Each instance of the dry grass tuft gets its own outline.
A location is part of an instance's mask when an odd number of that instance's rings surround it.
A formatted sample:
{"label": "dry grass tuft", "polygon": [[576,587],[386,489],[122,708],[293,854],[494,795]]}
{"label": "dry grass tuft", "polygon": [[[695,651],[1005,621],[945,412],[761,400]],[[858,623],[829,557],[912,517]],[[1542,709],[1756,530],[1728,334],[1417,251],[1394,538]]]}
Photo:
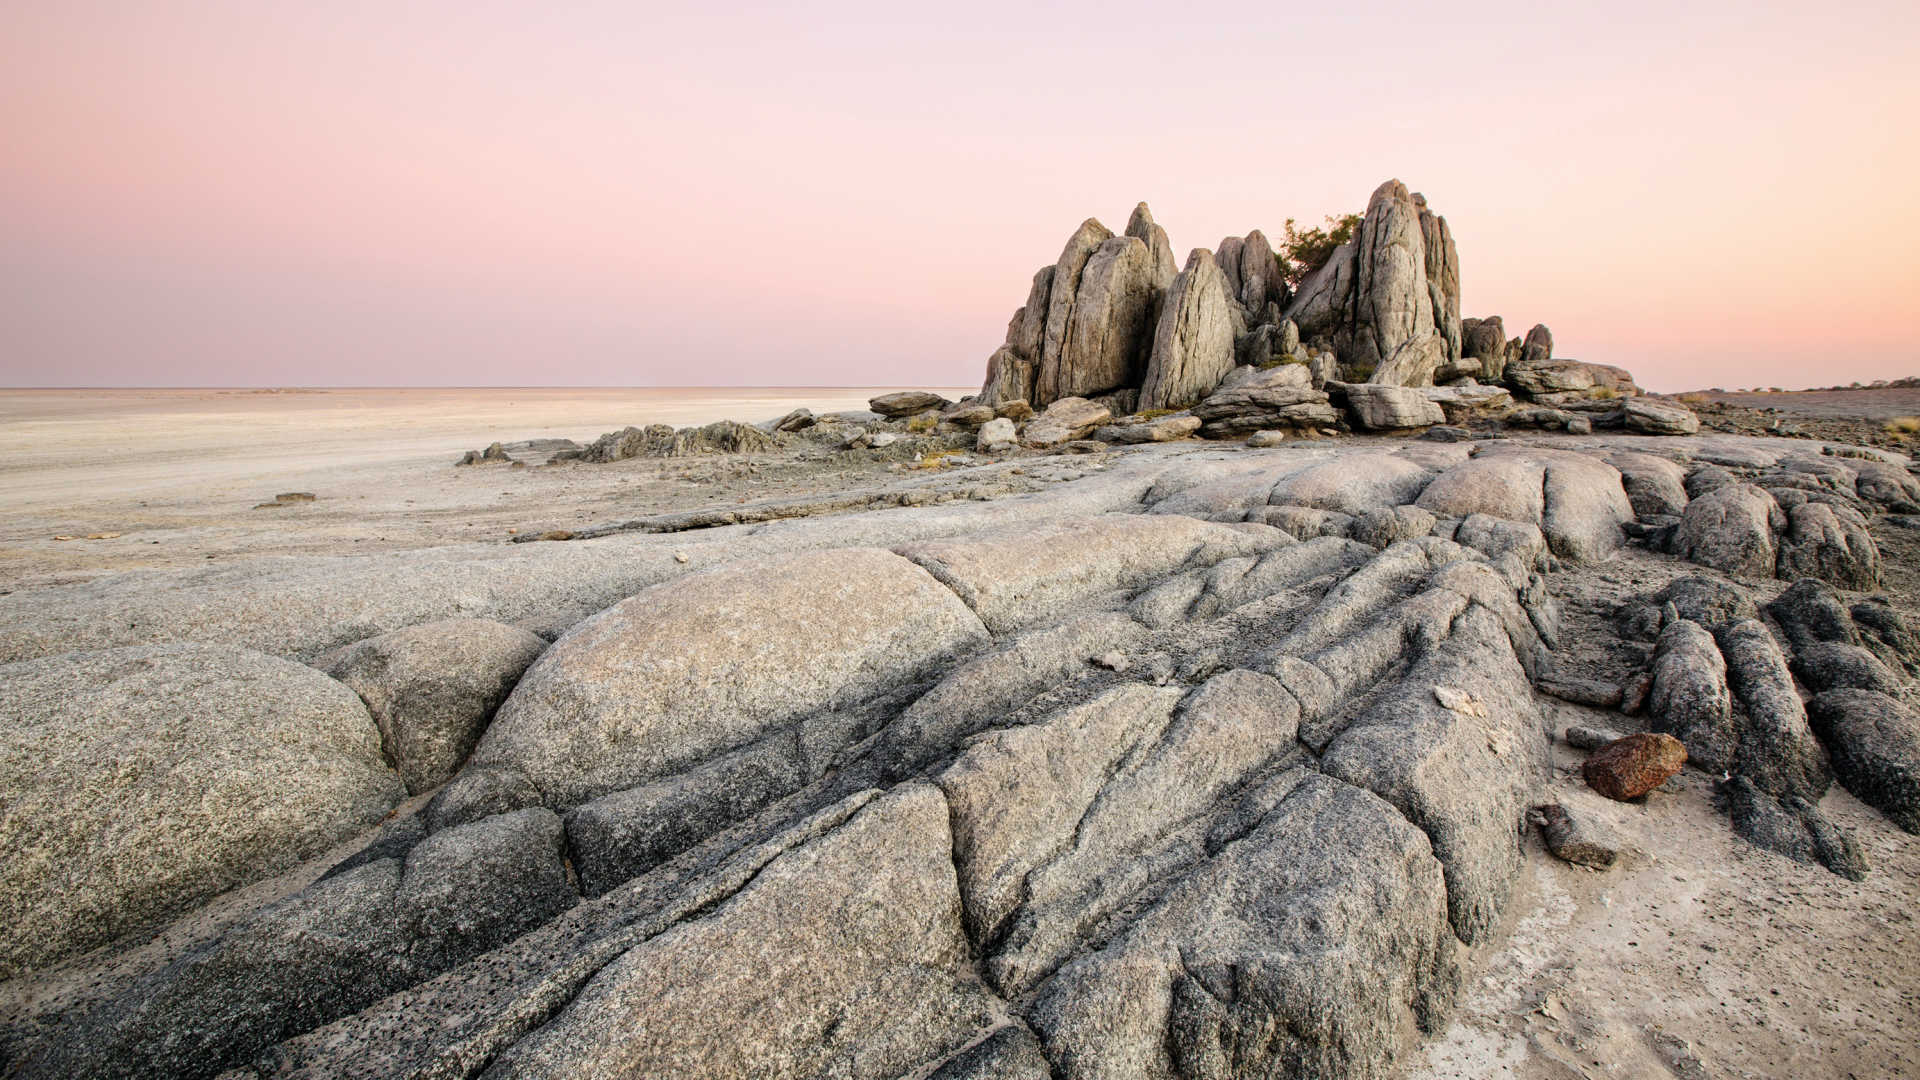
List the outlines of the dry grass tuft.
{"label": "dry grass tuft", "polygon": [[1700,392],[1691,392],[1678,395],[1677,400],[1687,405],[1697,407],[1711,403],[1712,399],[1708,394]]}
{"label": "dry grass tuft", "polygon": [[1920,416],[1901,416],[1888,421],[1885,426],[1885,430],[1891,434],[1910,436],[1920,434]]}

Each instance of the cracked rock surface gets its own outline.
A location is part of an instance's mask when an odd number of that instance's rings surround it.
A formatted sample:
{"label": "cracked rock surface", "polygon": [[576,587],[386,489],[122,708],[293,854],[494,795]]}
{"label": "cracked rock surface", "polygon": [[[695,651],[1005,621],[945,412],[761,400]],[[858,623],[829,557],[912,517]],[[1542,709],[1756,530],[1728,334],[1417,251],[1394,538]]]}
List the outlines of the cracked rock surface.
{"label": "cracked rock surface", "polygon": [[[1277,450],[1151,442],[1085,459],[1069,480],[990,498],[782,515],[679,532],[181,572],[0,596],[14,618],[0,634],[16,722],[0,735],[10,785],[30,795],[7,805],[11,852],[1,901],[45,913],[75,897],[102,933],[8,933],[0,1060],[11,1077],[1387,1077],[1421,1040],[1441,1034],[1472,973],[1505,949],[1515,896],[1525,891],[1529,810],[1557,800],[1552,717],[1564,707],[1685,743],[1693,773],[1719,783],[1731,831],[1767,853],[1851,880],[1875,872],[1854,829],[1822,808],[1835,781],[1897,826],[1913,830],[1920,732],[1910,704],[1913,597],[1850,595],[1884,564],[1872,526],[1904,487],[1819,447],[1749,439],[1523,438],[1454,442],[1290,442]],[[530,661],[450,779],[405,805],[380,729],[353,690],[293,661],[457,615],[514,621],[550,615],[557,641]],[[129,717],[169,769],[216,771],[255,803],[193,803],[152,776],[102,767],[99,716]],[[1150,217],[1122,245],[1089,230],[1068,248],[1054,278],[1118,281],[1102,251],[1145,249],[1152,281],[1172,265],[1150,246]],[[155,844],[217,854],[222,869],[157,892],[130,871]],[[157,810],[137,817],[150,837],[85,828],[75,783]],[[304,716],[301,769],[233,733]],[[1095,309],[1052,311],[1017,327],[1045,361],[1054,313],[1078,350]],[[121,686],[134,664],[160,671],[148,692],[50,702],[60,686]],[[300,812],[273,839],[233,839],[282,803]],[[1782,509],[1773,488],[1831,495]],[[1425,298],[1446,308],[1446,259],[1423,269],[1444,286]],[[283,868],[353,837],[300,875]]]}

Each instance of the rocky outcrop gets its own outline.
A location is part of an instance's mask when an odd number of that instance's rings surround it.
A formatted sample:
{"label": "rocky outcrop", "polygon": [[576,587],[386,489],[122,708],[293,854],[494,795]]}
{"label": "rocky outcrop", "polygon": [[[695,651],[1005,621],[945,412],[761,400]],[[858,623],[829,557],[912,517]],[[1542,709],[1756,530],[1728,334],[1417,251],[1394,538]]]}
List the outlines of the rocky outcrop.
{"label": "rocky outcrop", "polygon": [[1330,339],[1344,367],[1368,373],[1369,381],[1396,386],[1431,386],[1436,371],[1459,360],[1462,354],[1458,255],[1445,220],[1430,213],[1423,197],[1412,195],[1399,181],[1390,181],[1375,191],[1354,241],[1342,247],[1304,283],[1286,311],[1306,339]]}
{"label": "rocky outcrop", "polygon": [[576,459],[594,463],[606,463],[637,457],[677,457],[719,453],[741,453],[770,451],[778,446],[772,436],[751,425],[730,421],[719,421],[700,427],[679,429],[663,424],[650,425],[645,428],[629,426],[619,431],[606,433],[578,452],[562,451],[554,460]]}
{"label": "rocky outcrop", "polygon": [[1234,366],[1234,336],[1225,277],[1207,249],[1195,249],[1189,256],[1186,267],[1171,281],[1158,322],[1142,386],[1140,404],[1142,409],[1182,409],[1194,404],[1214,391]]}
{"label": "rocky outcrop", "polygon": [[1337,422],[1338,414],[1329,403],[1328,393],[1312,388],[1310,370],[1304,365],[1280,365],[1263,370],[1250,367],[1236,368],[1213,394],[1191,409],[1202,422],[1202,432],[1216,438],[1244,436],[1255,431],[1287,427],[1319,427]]}
{"label": "rocky outcrop", "polygon": [[[1019,1076],[1381,1074],[1420,1032],[1441,1030],[1465,961],[1503,947],[1496,936],[1525,863],[1524,824],[1556,778],[1534,689],[1619,708],[1635,675],[1577,678],[1553,651],[1608,624],[1582,618],[1602,585],[1663,570],[1659,549],[1611,572],[1583,566],[1618,549],[1627,525],[1686,499],[1685,486],[1640,450],[1521,438],[1463,443],[1299,441],[1278,452],[1151,444],[1123,453],[1020,465],[1083,472],[1051,490],[688,534],[518,547],[514,580],[487,578],[487,553],[462,549],[463,590],[529,588],[554,601],[596,594],[556,565],[651,573],[567,633],[522,675],[473,756],[423,810],[357,828],[361,849],[75,967],[28,984],[3,1029],[10,1076],[489,1075]],[[1767,608],[1789,645],[1774,641],[1746,585],[1702,575],[1678,578],[1619,622],[1638,642],[1581,641],[1582,653],[1645,657],[1649,724],[1723,767],[1735,829],[1771,849],[1857,876],[1866,848],[1817,809],[1827,770],[1895,821],[1911,821],[1914,743],[1901,672],[1915,639],[1897,614],[1806,581]],[[1751,469],[1816,477],[1833,497],[1857,474],[1747,441],[1699,441],[1691,449],[1723,462],[1730,492]],[[375,618],[392,598],[344,563],[329,568]],[[1674,764],[1665,752],[1649,768],[1617,771],[1629,796]],[[315,671],[284,664],[347,707],[360,705]],[[1554,594],[1572,582],[1582,600],[1563,617]],[[279,578],[281,608],[301,612],[299,589]],[[75,653],[31,662],[56,664],[67,692]],[[1794,671],[1818,696],[1799,713]],[[374,722],[354,712],[375,762]],[[1012,473],[996,461],[962,483]],[[73,792],[47,818],[84,810]]]}
{"label": "rocky outcrop", "polygon": [[38,968],[180,912],[227,889],[252,883],[363,830],[384,816],[406,793],[382,759],[379,730],[354,692],[309,667],[243,649],[206,645],[159,645],[59,655],[0,667],[0,790],[7,792],[0,837],[8,856],[0,866],[0,923],[11,928],[0,941],[0,979]]}

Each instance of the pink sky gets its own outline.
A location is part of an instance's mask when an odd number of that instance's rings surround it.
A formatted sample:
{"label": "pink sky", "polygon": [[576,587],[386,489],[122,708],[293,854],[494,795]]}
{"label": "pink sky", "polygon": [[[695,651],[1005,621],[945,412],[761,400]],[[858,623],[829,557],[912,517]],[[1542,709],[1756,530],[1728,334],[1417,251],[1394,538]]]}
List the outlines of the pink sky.
{"label": "pink sky", "polygon": [[1563,355],[1627,366],[1650,388],[1815,384],[1920,374],[1920,204],[1909,190],[1920,162],[1920,6],[1909,3],[1619,3],[1551,13],[1530,4],[1380,5],[975,3],[923,13],[901,3],[741,4],[717,13],[649,4],[211,0],[182,4],[70,1],[0,5],[0,380],[11,385],[945,385],[974,383],[1032,276],[1089,214],[1119,229],[1135,201],[1148,199],[1179,253],[1252,229],[1359,208],[1380,180],[1399,176],[1449,218],[1461,250],[1466,315],[1502,314],[1513,333],[1547,322]]}

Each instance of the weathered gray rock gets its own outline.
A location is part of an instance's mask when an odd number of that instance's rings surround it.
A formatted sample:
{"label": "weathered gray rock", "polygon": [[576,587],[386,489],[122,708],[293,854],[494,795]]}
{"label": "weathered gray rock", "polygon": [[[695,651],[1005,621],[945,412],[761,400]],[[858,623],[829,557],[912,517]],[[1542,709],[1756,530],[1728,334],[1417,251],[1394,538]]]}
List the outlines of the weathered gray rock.
{"label": "weathered gray rock", "polygon": [[1535,807],[1529,811],[1529,821],[1539,829],[1550,852],[1564,861],[1597,869],[1609,869],[1618,859],[1618,844],[1584,818],[1575,818],[1561,804],[1553,803]]}
{"label": "weathered gray rock", "polygon": [[1221,1076],[1285,1067],[1310,1075],[1366,1075],[1385,1066],[1407,1031],[1439,1017],[1459,981],[1443,918],[1446,890],[1425,838],[1381,800],[1329,778],[1295,772],[1261,788],[1251,828],[1208,844],[1212,859],[1158,901],[1106,948],[1075,958],[1041,986],[1028,1015],[1047,1050],[1054,1076],[1072,1080],[1112,1077]]}
{"label": "weathered gray rock", "polygon": [[1680,738],[1691,761],[1710,772],[1725,772],[1732,768],[1739,742],[1739,728],[1733,716],[1725,662],[1712,635],[1698,623],[1684,617],[1667,625],[1660,634],[1652,668],[1653,680],[1648,706],[1651,729]]}
{"label": "weathered gray rock", "polygon": [[1786,510],[1788,527],[1779,540],[1776,571],[1781,578],[1817,578],[1844,589],[1863,591],[1878,587],[1880,576],[1880,553],[1862,514],[1848,507],[1809,501]]}
{"label": "weathered gray rock", "polygon": [[1809,865],[1824,866],[1838,875],[1857,881],[1864,879],[1869,867],[1850,834],[1826,818],[1811,801],[1798,795],[1777,796],[1756,786],[1744,776],[1735,775],[1721,785],[1736,833],[1755,845]]}
{"label": "weathered gray rock", "polygon": [[1506,390],[1496,386],[1483,386],[1470,383],[1460,385],[1422,388],[1421,393],[1441,408],[1447,423],[1461,425],[1484,419],[1496,419],[1506,414],[1513,406],[1512,395]]}
{"label": "weathered gray rock", "polygon": [[1808,703],[1808,714],[1814,730],[1830,751],[1835,777],[1854,795],[1879,810],[1907,832],[1920,834],[1920,717],[1895,697],[1867,689],[1834,689],[1819,694]]}
{"label": "weathered gray rock", "polygon": [[1556,556],[1585,563],[1613,558],[1625,541],[1621,526],[1634,518],[1618,471],[1594,458],[1571,452],[1526,448],[1482,454],[1443,472],[1420,494],[1417,504],[1441,517],[1465,517],[1475,512],[1539,526]]}
{"label": "weathered gray rock", "polygon": [[1436,520],[1431,513],[1412,505],[1389,507],[1377,507],[1367,511],[1353,522],[1348,534],[1351,539],[1378,549],[1383,549],[1395,542],[1427,536],[1432,530]]}
{"label": "weathered gray rock", "polygon": [[1070,237],[1056,263],[1049,283],[1048,306],[1041,352],[1036,361],[1034,395],[1027,400],[1042,408],[1060,397],[1068,395],[1057,390],[1064,380],[1061,371],[1074,310],[1086,265],[1093,255],[1113,234],[1097,220],[1090,218]]}
{"label": "weathered gray rock", "polygon": [[1441,407],[1413,386],[1419,384],[1349,384],[1345,387],[1348,406],[1359,426],[1374,430],[1402,430],[1425,427],[1446,422],[1447,417]]}
{"label": "weathered gray rock", "polygon": [[1683,515],[1689,499],[1685,485],[1686,472],[1680,465],[1666,459],[1629,451],[1614,451],[1604,459],[1621,473],[1623,485],[1636,515],[1641,518]]}
{"label": "weathered gray rock", "polygon": [[[1355,362],[1376,364],[1375,379],[1385,372],[1416,381],[1396,381],[1389,385],[1429,385],[1433,366],[1447,355],[1444,342],[1436,349],[1422,344],[1423,339],[1437,336],[1435,313],[1426,273],[1428,261],[1421,221],[1421,209],[1405,186],[1396,180],[1387,182],[1374,192],[1354,241],[1359,257],[1354,305]],[[1411,344],[1421,360],[1395,359]]]}
{"label": "weathered gray rock", "polygon": [[1674,401],[1644,397],[1627,397],[1621,403],[1624,424],[1628,430],[1650,435],[1693,435],[1699,432],[1699,420],[1692,410]]}
{"label": "weathered gray rock", "polygon": [[1852,617],[1830,584],[1816,578],[1804,578],[1796,581],[1778,597],[1767,605],[1767,611],[1780,625],[1790,645],[1797,651],[1818,643],[1829,642],[1860,644],[1861,640]]}
{"label": "weathered gray rock", "polygon": [[1734,623],[1757,618],[1758,610],[1750,594],[1738,587],[1721,579],[1703,576],[1689,576],[1674,580],[1653,597],[1657,605],[1672,605],[1678,617],[1693,621],[1716,633]]}
{"label": "weathered gray rock", "polygon": [[800,407],[791,411],[775,422],[774,427],[775,432],[794,432],[810,428],[816,423],[816,419],[811,410],[804,407]]}
{"label": "weathered gray rock", "polygon": [[1550,360],[1509,362],[1504,377],[1508,385],[1542,403],[1564,408],[1573,405],[1590,402],[1598,409],[1612,408],[1615,401],[1636,395],[1640,392],[1630,373],[1618,367],[1562,359]]}
{"label": "weathered gray rock", "polygon": [[708,915],[642,941],[607,964],[550,1020],[500,1054],[488,1070],[497,1079],[566,1076],[589,1080],[627,1076],[728,1077],[893,1076],[913,1071],[931,1048],[957,1047],[991,1022],[992,1000],[972,978],[953,871],[946,802],[935,787],[915,783],[875,799],[830,833],[778,856]]}
{"label": "weathered gray rock", "polygon": [[1767,492],[1750,484],[1734,484],[1696,495],[1688,505],[1672,538],[1672,552],[1688,560],[1731,574],[1765,578],[1774,576],[1776,557],[1774,534],[1786,526],[1786,516]]}
{"label": "weathered gray rock", "polygon": [[[1160,292],[1154,281],[1153,255],[1142,241],[1128,235],[1106,239],[1085,262],[1057,357],[1051,354],[1038,373],[1036,401],[1050,403],[1069,397],[1087,397],[1140,383],[1151,347]],[[1056,272],[1056,288],[1062,279]]]}
{"label": "weathered gray rock", "polygon": [[606,433],[580,451],[580,459],[592,463],[605,463],[637,457],[679,457],[711,454],[762,452],[773,449],[778,445],[770,435],[751,425],[725,420],[698,427],[677,430],[668,425],[656,424],[641,428],[630,426],[619,431]]}
{"label": "weathered gray rock", "polygon": [[358,694],[381,731],[383,746],[409,792],[417,794],[447,780],[463,762],[498,707],[526,669],[545,649],[546,641],[528,631],[481,619],[454,619],[425,624],[368,639],[332,654],[324,669]]}
{"label": "weathered gray rock", "polygon": [[262,879],[375,823],[404,797],[404,788],[381,759],[379,733],[361,701],[347,688],[306,666],[243,649],[206,645],[160,645],[64,654],[0,667],[0,791],[7,793],[0,821],[0,925],[0,978],[12,977],[168,918],[224,890]]}
{"label": "weathered gray rock", "polygon": [[893,419],[902,418],[932,409],[942,409],[952,404],[948,399],[928,391],[899,391],[878,396],[869,400],[870,409],[881,416]]}
{"label": "weathered gray rock", "polygon": [[[468,766],[512,770],[530,779],[547,805],[562,809],[602,794],[663,779],[791,726],[804,717],[848,707],[931,673],[939,666],[985,643],[986,632],[961,600],[906,559],[878,549],[846,549],[742,562],[674,579],[640,593],[583,623],[554,645],[529,669],[482,738]],[[816,609],[834,612],[806,635],[767,630]]]}
{"label": "weathered gray rock", "polygon": [[1889,512],[1904,514],[1920,513],[1920,479],[1901,467],[1888,462],[1868,460],[1857,460],[1848,462],[1857,472],[1856,491],[1860,498],[1879,505]]}
{"label": "weathered gray rock", "polygon": [[1419,210],[1426,261],[1426,279],[1433,310],[1436,329],[1445,346],[1442,364],[1459,361],[1463,355],[1463,330],[1460,309],[1460,269],[1458,252],[1446,219],[1431,212],[1424,195],[1414,192],[1413,199]]}
{"label": "weathered gray rock", "polygon": [[1784,655],[1767,627],[1755,619],[1729,625],[1717,635],[1727,666],[1729,684],[1745,715],[1732,769],[1763,791],[1776,796],[1796,795],[1811,801],[1823,795],[1832,781],[1827,756],[1809,729],[1805,708],[1795,688]]}
{"label": "weathered gray rock", "polygon": [[1190,411],[1203,421],[1203,431],[1210,437],[1221,438],[1243,436],[1258,430],[1285,427],[1318,427],[1338,420],[1325,392],[1311,388],[1310,373],[1306,365],[1282,364],[1264,370],[1236,368],[1218,389]]}
{"label": "weathered gray rock", "polygon": [[1179,269],[1166,231],[1155,222],[1147,204],[1143,201],[1137,204],[1130,216],[1124,234],[1140,240],[1148,248],[1152,261],[1151,280],[1156,291],[1164,293],[1171,287]]}
{"label": "weathered gray rock", "polygon": [[541,925],[577,902],[564,867],[561,822],[550,810],[530,809],[439,832],[396,858],[382,858],[329,878],[251,915],[70,1022],[71,1026],[22,1065],[20,1076],[161,1077],[209,1077],[281,1040],[363,1008],[389,993],[412,986]]}
{"label": "weathered gray rock", "polygon": [[1262,430],[1254,432],[1246,441],[1246,445],[1251,448],[1264,449],[1282,446],[1287,442],[1287,433],[1283,430]]}
{"label": "weathered gray rock", "polygon": [[1850,612],[1862,644],[1894,669],[1904,668],[1910,675],[1920,675],[1920,635],[1915,632],[1904,617],[1882,597],[1871,597],[1852,606]]}
{"label": "weathered gray rock", "polygon": [[1012,347],[1003,345],[989,357],[986,375],[979,400],[994,406],[1009,401],[1028,401],[1034,396],[1037,371],[1033,362],[1019,355]]}
{"label": "weathered gray rock", "polygon": [[1350,453],[1302,468],[1281,478],[1272,488],[1268,501],[1275,505],[1303,506],[1357,515],[1378,507],[1390,508],[1415,501],[1434,474],[1416,462],[1388,452]]}
{"label": "weathered gray rock", "polygon": [[1525,672],[1516,659],[1507,632],[1494,612],[1475,604],[1451,621],[1451,635],[1413,666],[1406,678],[1358,717],[1329,746],[1321,762],[1326,774],[1365,787],[1391,802],[1427,833],[1445,870],[1450,921],[1455,934],[1470,945],[1482,939],[1494,924],[1523,862],[1517,836],[1524,831],[1525,814],[1549,770],[1549,751]]}
{"label": "weathered gray rock", "polygon": [[1902,680],[1870,651],[1860,646],[1837,642],[1822,642],[1794,648],[1790,663],[1791,669],[1803,684],[1816,693],[1833,689],[1861,689],[1897,694],[1902,686]]}
{"label": "weathered gray rock", "polygon": [[1044,449],[1085,437],[1113,417],[1109,407],[1078,397],[1060,397],[1054,401],[1020,433],[1020,441],[1028,447]]}
{"label": "weathered gray rock", "polygon": [[901,546],[898,551],[958,593],[993,633],[1000,634],[1058,616],[1073,606],[1109,592],[1137,588],[1212,552],[1239,555],[1260,549],[1260,542],[1234,529],[1172,514],[1065,517],[1047,525],[962,539],[929,541]]}
{"label": "weathered gray rock", "polygon": [[1179,409],[1192,405],[1213,392],[1234,365],[1234,342],[1224,278],[1208,250],[1198,247],[1190,253],[1185,269],[1172,281],[1162,305],[1141,392],[1142,409]]}
{"label": "weathered gray rock", "polygon": [[1507,361],[1505,328],[1502,318],[1496,315],[1483,319],[1464,319],[1461,324],[1462,342],[1462,357],[1478,361],[1479,370],[1474,377],[1494,384],[1502,381]]}

